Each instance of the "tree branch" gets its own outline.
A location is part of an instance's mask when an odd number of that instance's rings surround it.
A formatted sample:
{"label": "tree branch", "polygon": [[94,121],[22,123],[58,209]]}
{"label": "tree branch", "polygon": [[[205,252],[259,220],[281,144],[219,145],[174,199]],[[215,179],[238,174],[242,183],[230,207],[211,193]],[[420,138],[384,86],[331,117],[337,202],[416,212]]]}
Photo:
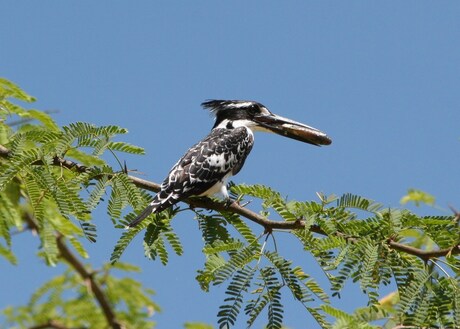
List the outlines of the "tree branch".
{"label": "tree branch", "polygon": [[102,288],[94,278],[94,273],[87,270],[85,267],[78,259],[69,249],[65,243],[63,235],[58,235],[57,240],[57,244],[60,254],[80,275],[85,281],[89,283],[90,288],[94,295],[102,310],[107,321],[112,328],[117,329],[122,329],[123,327],[117,320],[114,312],[111,306],[105,293]]}
{"label": "tree branch", "polygon": [[407,245],[399,243],[391,239],[388,239],[387,242],[392,249],[407,253],[418,257],[425,261],[426,261],[432,258],[438,257],[442,257],[450,255],[460,254],[460,245],[453,246],[452,248],[441,249],[437,250],[424,250],[420,249]]}
{"label": "tree branch", "polygon": [[[184,201],[191,206],[218,211],[227,211],[235,213],[246,218],[262,226],[267,230],[279,229],[284,230],[290,230],[305,229],[305,222],[301,220],[288,222],[274,221],[260,215],[236,203],[230,205],[207,198],[191,198]],[[392,249],[416,256],[426,261],[431,258],[460,254],[460,244],[452,247],[453,248],[428,251],[420,249],[407,245],[399,243],[389,238],[387,242]],[[142,179],[129,175],[129,177],[137,187],[154,192],[158,192],[160,189],[160,184]],[[321,229],[318,225],[313,225],[308,228],[311,232],[327,236],[327,233]]]}
{"label": "tree branch", "polygon": [[[227,204],[207,198],[191,198],[184,201],[193,207],[196,207],[218,211],[227,211],[235,213],[244,217],[262,226],[267,230],[279,229],[284,230],[288,230],[305,229],[305,222],[301,220],[288,222],[287,221],[283,222],[270,220],[236,203],[232,203],[229,207]],[[437,257],[441,257],[449,255],[460,254],[460,245],[453,246],[452,248],[428,251],[420,249],[394,241],[393,239],[388,239],[387,242],[390,248],[416,256],[426,261],[431,258]],[[159,184],[144,180],[133,176],[129,176],[130,178],[136,186],[153,192],[157,192],[161,189]],[[318,225],[313,225],[308,228],[311,232],[327,236],[327,233],[323,231]]]}
{"label": "tree branch", "polygon": [[[116,329],[120,329],[124,328],[117,320],[114,312],[102,287],[99,285],[94,276],[95,273],[87,270],[85,266],[71,251],[67,246],[65,242],[65,238],[62,234],[58,233],[56,235],[56,241],[60,256],[68,262],[89,286],[94,295],[96,300],[100,306],[107,321],[111,328]],[[40,230],[30,213],[25,213],[25,219],[29,228],[37,232]],[[63,327],[58,327],[58,323],[52,320],[47,323],[50,326],[42,328],[65,328]],[[34,328],[40,328],[39,326]]]}
{"label": "tree branch", "polygon": [[[202,208],[221,212],[226,211],[238,214],[262,226],[267,229],[275,229],[288,230],[303,229],[305,226],[305,222],[300,220],[292,222],[283,222],[270,220],[242,206],[235,202],[229,205],[224,202],[220,202],[209,198],[203,197],[198,198],[194,197],[183,201],[193,207]],[[160,184],[149,181],[133,176],[129,175],[129,177],[136,186],[140,188],[154,192],[160,192]],[[310,227],[310,231],[324,235],[328,235],[318,226],[314,225]]]}
{"label": "tree branch", "polygon": [[[194,197],[183,201],[193,207],[197,207],[221,212],[226,211],[235,213],[257,224],[262,226],[267,230],[279,229],[284,230],[296,230],[305,228],[305,222],[301,220],[286,222],[274,221],[264,217],[236,203],[230,205],[207,198],[198,198]],[[428,251],[420,249],[407,245],[399,243],[390,238],[387,241],[389,247],[395,250],[407,253],[418,257],[425,261],[431,258],[460,254],[460,244],[448,249],[444,249]],[[52,164],[80,172],[85,172],[92,169],[72,161],[55,157]],[[146,180],[131,175],[127,175],[137,187],[157,193],[160,189],[160,184]],[[323,231],[318,225],[313,225],[308,228],[311,232],[327,236],[327,233]],[[7,158],[10,154],[8,149],[0,145],[0,156]]]}

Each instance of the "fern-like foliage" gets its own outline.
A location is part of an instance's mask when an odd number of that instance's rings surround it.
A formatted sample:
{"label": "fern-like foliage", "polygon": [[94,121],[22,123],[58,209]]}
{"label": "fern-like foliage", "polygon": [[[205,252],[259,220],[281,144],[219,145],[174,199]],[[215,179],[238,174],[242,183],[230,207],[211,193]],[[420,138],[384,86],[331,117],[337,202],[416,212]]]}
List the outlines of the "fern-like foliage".
{"label": "fern-like foliage", "polygon": [[[287,200],[278,192],[264,185],[231,185],[231,194],[240,201],[248,199],[257,201],[249,205],[270,221],[282,221],[295,226],[289,233],[315,261],[300,268],[278,251],[277,232],[269,225],[261,227],[230,211],[212,212],[193,209],[203,240],[204,264],[195,277],[205,292],[215,285],[226,285],[226,296],[218,311],[218,323],[221,328],[239,325],[240,317],[245,317],[249,328],[262,316],[267,318],[267,328],[280,328],[283,324],[285,298],[293,298],[324,328],[374,328],[373,321],[385,321],[384,329],[399,326],[460,328],[460,262],[458,254],[460,231],[458,216],[420,216],[406,209],[387,208],[365,197],[347,193],[341,196],[318,194],[319,201]],[[102,206],[107,208],[106,220],[111,220],[115,228],[124,228],[151,199],[151,194],[134,186],[116,152],[143,154],[143,148],[118,140],[128,130],[114,125],[99,126],[79,121],[60,128],[46,112],[21,108],[16,101],[31,102],[35,99],[9,81],[0,78],[0,256],[12,263],[17,263],[13,250],[15,233],[28,229],[35,231],[40,239],[40,255],[48,265],[55,265],[63,260],[58,241],[64,240],[81,258],[89,257],[81,239],[97,242],[97,224],[92,219],[93,210]],[[38,290],[27,307],[7,310],[5,314],[11,323],[24,323],[23,327],[32,327],[37,323],[46,323],[51,315],[56,318],[66,315],[65,327],[107,327],[98,309],[83,290],[87,292],[76,274],[70,271],[63,276],[57,277]],[[142,244],[147,258],[168,264],[170,251],[181,256],[183,248],[172,222],[180,209],[170,209],[151,216],[134,228],[123,231],[111,254],[112,266],[130,268],[119,261],[124,251],[138,234],[145,231]],[[109,298],[112,305],[123,303],[120,319],[133,327],[143,328],[148,326],[139,312],[141,303],[152,306],[138,283],[129,279],[117,280],[110,277],[101,283],[110,293]],[[367,304],[350,315],[335,305],[345,286],[354,283],[367,297]],[[317,266],[328,281],[323,287],[309,273],[311,266]],[[69,303],[65,297],[70,289],[78,290],[84,303]],[[379,296],[383,285],[389,285],[396,289],[390,302]],[[410,200],[419,200],[421,194],[412,195]],[[433,250],[442,250],[440,254],[428,255]],[[135,296],[129,299],[126,294],[134,292]],[[115,161],[116,166],[110,166],[108,160]]]}
{"label": "fern-like foliage", "polygon": [[268,300],[268,319],[267,328],[277,329],[282,327],[282,323],[284,310],[281,301],[281,294],[280,292],[281,286],[276,276],[276,273],[273,268],[268,267],[261,269],[261,278],[264,282],[264,286],[268,292],[261,298]]}
{"label": "fern-like foliage", "polygon": [[[0,249],[2,255],[11,261],[16,260],[10,251],[11,241],[11,230],[22,230],[26,228],[35,228],[41,240],[41,251],[47,263],[53,265],[58,262],[58,252],[56,246],[56,233],[66,236],[82,256],[87,254],[79,240],[82,235],[94,242],[97,236],[95,224],[90,222],[92,211],[109,195],[108,211],[114,223],[121,217],[123,209],[129,207],[136,209],[145,203],[145,197],[132,183],[125,173],[116,172],[100,157],[106,150],[113,154],[117,151],[139,154],[143,154],[142,148],[126,143],[113,140],[116,136],[127,133],[126,129],[111,125],[98,127],[88,123],[78,122],[59,128],[48,114],[35,110],[27,110],[15,104],[12,100],[31,102],[35,100],[16,85],[4,79],[0,79],[0,140],[3,148],[0,163],[0,201],[2,205],[0,213],[0,236],[6,243]],[[6,124],[11,117],[18,119],[13,127]],[[69,221],[77,220],[80,225],[75,225],[69,230]],[[73,159],[81,162],[77,164],[69,162]]]}
{"label": "fern-like foliage", "polygon": [[[143,155],[143,149],[125,142],[113,140],[119,135],[127,133],[126,129],[115,126],[97,127],[91,124],[79,122],[60,128],[47,113],[35,110],[27,110],[15,104],[14,100],[29,102],[35,100],[12,83],[0,77],[0,255],[12,263],[17,263],[14,253],[12,234],[28,229],[33,230],[40,240],[39,256],[43,258],[46,264],[53,266],[67,259],[68,269],[65,273],[52,279],[34,293],[28,305],[21,307],[9,307],[2,312],[5,320],[1,327],[35,327],[98,328],[107,327],[108,317],[95,299],[105,297],[121,324],[135,328],[151,328],[153,324],[148,318],[150,313],[159,308],[151,300],[152,291],[144,288],[137,281],[127,278],[117,279],[109,274],[113,267],[105,266],[104,271],[91,273],[91,279],[101,286],[103,296],[95,297],[87,287],[88,283],[72,259],[79,257],[88,258],[88,254],[81,240],[83,236],[96,243],[97,231],[95,223],[91,221],[91,212],[109,199],[108,210],[113,221],[117,223],[125,207],[136,209],[145,204],[146,194],[139,191],[124,172],[118,172],[111,168],[102,156],[108,154],[117,161],[116,151]],[[177,253],[182,247],[172,232],[166,232],[165,237]],[[117,270],[133,270],[127,265],[117,263]],[[64,253],[62,244],[69,245]]]}
{"label": "fern-like foliage", "polygon": [[[255,234],[246,233],[246,228],[237,232],[245,238],[246,247],[229,239],[227,249],[225,243],[219,244],[218,248],[204,247],[209,252],[221,253],[208,258],[215,266],[205,265],[205,269],[212,269],[212,274],[204,269],[197,280],[207,279],[218,285],[231,280],[245,267],[256,269],[256,274],[250,284],[256,297],[246,301],[245,313],[250,327],[263,310],[268,310],[269,300],[266,289],[267,283],[260,279],[270,271],[275,271],[281,287],[286,287],[297,300],[305,305],[306,310],[325,328],[340,327],[372,328],[368,321],[390,317],[388,325],[400,323],[419,326],[440,324],[451,326],[458,321],[458,282],[445,275],[449,270],[459,275],[458,257],[449,257],[447,261],[429,267],[418,257],[401,253],[388,246],[387,241],[395,238],[404,243],[406,234],[410,233],[414,247],[422,246],[428,239],[432,245],[441,249],[458,245],[460,231],[452,216],[440,217],[420,217],[406,210],[386,209],[380,204],[359,196],[346,194],[339,198],[321,196],[320,202],[287,202],[278,193],[259,185],[254,186],[242,185],[232,187],[232,192],[241,198],[247,195],[262,199],[263,215],[267,215],[273,210],[286,221],[304,220],[305,229],[291,232],[316,259],[328,276],[332,290],[332,296],[339,296],[345,285],[351,281],[358,282],[361,289],[368,297],[370,307],[361,309],[354,315],[349,315],[329,305],[330,299],[326,292],[299,267],[294,267],[275,251],[264,251],[262,255],[254,248],[251,255],[249,247],[251,242],[258,241]],[[381,286],[396,281],[402,297],[392,314],[379,307],[379,291]],[[230,222],[239,216],[224,213],[213,217]],[[319,308],[310,306],[318,297],[325,305]],[[327,321],[326,315],[335,316],[337,320],[334,326]],[[278,326],[281,322],[274,317],[267,326]],[[414,241],[412,232],[418,232],[419,238]],[[262,258],[266,259],[271,265],[263,266]],[[234,307],[230,313],[234,316],[239,308]],[[232,322],[224,322],[230,325],[236,321],[232,316]],[[316,227],[314,231],[309,230],[312,226]],[[446,265],[450,268],[442,269]]]}
{"label": "fern-like foliage", "polygon": [[168,264],[168,251],[166,247],[166,241],[178,256],[183,254],[183,248],[178,237],[175,233],[170,225],[170,219],[175,215],[171,212],[169,217],[164,217],[156,216],[156,219],[148,225],[144,238],[144,251],[147,258],[154,260],[159,257],[163,265]]}
{"label": "fern-like foliage", "polygon": [[257,289],[258,295],[257,299],[248,301],[245,311],[249,318],[247,322],[248,326],[252,326],[252,325],[263,309],[267,308],[267,315],[268,321],[266,327],[269,328],[282,328],[282,323],[284,310],[281,301],[281,289],[284,285],[278,280],[276,269],[269,266],[261,269],[260,272],[259,279],[260,281],[255,284],[260,287]]}
{"label": "fern-like foliage", "polygon": [[[179,238],[173,230],[170,224],[171,219],[175,216],[176,211],[171,209],[160,214],[151,215],[152,221],[145,220],[135,227],[126,230],[122,235],[116,244],[110,259],[113,265],[119,260],[124,251],[137,234],[147,228],[143,242],[145,254],[148,258],[154,260],[158,257],[165,266],[168,261],[168,250],[166,244],[168,244],[175,253],[177,255],[182,255],[183,251],[183,248]],[[128,224],[133,218],[133,214],[129,214],[122,223]]]}
{"label": "fern-like foliage", "polygon": [[218,321],[220,328],[227,328],[234,325],[243,303],[243,296],[248,290],[255,271],[255,269],[250,267],[244,267],[237,271],[230,282],[226,291],[227,298],[224,299],[225,304],[221,305],[218,315],[219,320]]}
{"label": "fern-like foliage", "polygon": [[227,226],[227,221],[221,216],[214,214],[208,215],[201,211],[196,211],[196,217],[199,223],[199,228],[202,234],[204,241],[206,245],[212,245],[215,241],[220,241],[224,242],[230,240],[231,237],[226,226]]}

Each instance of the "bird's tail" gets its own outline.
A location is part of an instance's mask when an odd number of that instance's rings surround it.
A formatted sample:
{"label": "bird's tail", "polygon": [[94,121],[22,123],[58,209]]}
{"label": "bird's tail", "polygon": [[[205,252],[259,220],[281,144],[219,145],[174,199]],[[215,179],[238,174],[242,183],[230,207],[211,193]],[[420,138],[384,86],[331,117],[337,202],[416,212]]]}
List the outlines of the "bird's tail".
{"label": "bird's tail", "polygon": [[147,217],[155,211],[156,205],[152,202],[132,221],[128,224],[128,228],[131,228],[136,226]]}
{"label": "bird's tail", "polygon": [[132,221],[128,225],[128,229],[136,226],[152,213],[158,213],[180,201],[176,194],[172,194],[168,195],[163,199],[161,195],[160,196],[161,192],[156,195],[151,203]]}

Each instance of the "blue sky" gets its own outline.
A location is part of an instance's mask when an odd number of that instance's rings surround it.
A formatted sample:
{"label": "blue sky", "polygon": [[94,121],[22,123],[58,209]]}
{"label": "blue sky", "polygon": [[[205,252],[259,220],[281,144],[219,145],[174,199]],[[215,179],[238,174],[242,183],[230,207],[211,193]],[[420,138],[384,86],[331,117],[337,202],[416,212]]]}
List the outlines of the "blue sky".
{"label": "blue sky", "polygon": [[[292,199],[313,200],[317,191],[338,194],[350,192],[372,198],[388,206],[397,206],[408,188],[419,188],[436,196],[439,209],[419,208],[416,212],[448,214],[448,204],[460,208],[458,171],[460,139],[460,2],[384,1],[242,1],[214,2],[205,0],[189,2],[140,1],[125,3],[120,1],[78,2],[3,2],[0,24],[0,75],[15,82],[38,99],[35,107],[42,110],[58,110],[54,117],[61,125],[76,121],[121,125],[130,131],[125,140],[144,147],[147,153],[144,157],[123,156],[129,167],[145,173],[145,178],[160,182],[177,159],[194,143],[207,134],[212,125],[211,117],[198,106],[203,100],[212,98],[251,99],[261,102],[273,112],[316,127],[328,133],[334,141],[331,146],[319,148],[266,134],[256,134],[256,144],[242,172],[233,180],[237,183],[266,184]],[[140,238],[133,243],[122,259],[141,266],[144,273],[135,276],[158,293],[155,298],[164,311],[155,318],[160,328],[177,327],[188,320],[215,323],[218,304],[223,300],[222,289],[212,289],[210,293],[202,293],[193,277],[203,262],[201,238],[192,214],[186,212],[173,221],[186,248],[185,256],[172,258],[168,267],[144,259]],[[2,260],[0,306],[25,303],[35,287],[56,273],[56,269],[46,268],[33,257],[39,242],[27,236],[18,236],[13,243],[21,264],[15,269]],[[88,246],[94,266],[107,261],[121,231],[112,228],[106,212],[102,209],[94,215],[99,231],[99,242]],[[299,245],[280,235],[278,245],[282,253],[321,279],[321,272],[302,251]],[[312,319],[286,295],[285,324],[292,328],[305,327]],[[351,285],[341,300],[334,300],[334,305],[349,311],[366,303],[358,288]],[[172,296],[171,288],[181,293]]]}

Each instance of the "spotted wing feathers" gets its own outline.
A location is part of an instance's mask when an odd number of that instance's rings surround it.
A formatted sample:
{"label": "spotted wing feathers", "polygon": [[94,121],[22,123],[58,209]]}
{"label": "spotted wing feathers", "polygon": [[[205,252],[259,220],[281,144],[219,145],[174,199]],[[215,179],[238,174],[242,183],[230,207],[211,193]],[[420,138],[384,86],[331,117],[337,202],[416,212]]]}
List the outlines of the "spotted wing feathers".
{"label": "spotted wing feathers", "polygon": [[241,127],[234,129],[213,129],[207,137],[189,149],[185,155],[175,164],[162,184],[160,191],[146,209],[135,219],[129,225],[129,227],[134,227],[152,213],[157,213],[191,196],[205,195],[207,191],[220,182],[229,175],[234,175],[238,173],[242,167],[248,154],[251,151],[254,139],[252,133],[246,127]]}

